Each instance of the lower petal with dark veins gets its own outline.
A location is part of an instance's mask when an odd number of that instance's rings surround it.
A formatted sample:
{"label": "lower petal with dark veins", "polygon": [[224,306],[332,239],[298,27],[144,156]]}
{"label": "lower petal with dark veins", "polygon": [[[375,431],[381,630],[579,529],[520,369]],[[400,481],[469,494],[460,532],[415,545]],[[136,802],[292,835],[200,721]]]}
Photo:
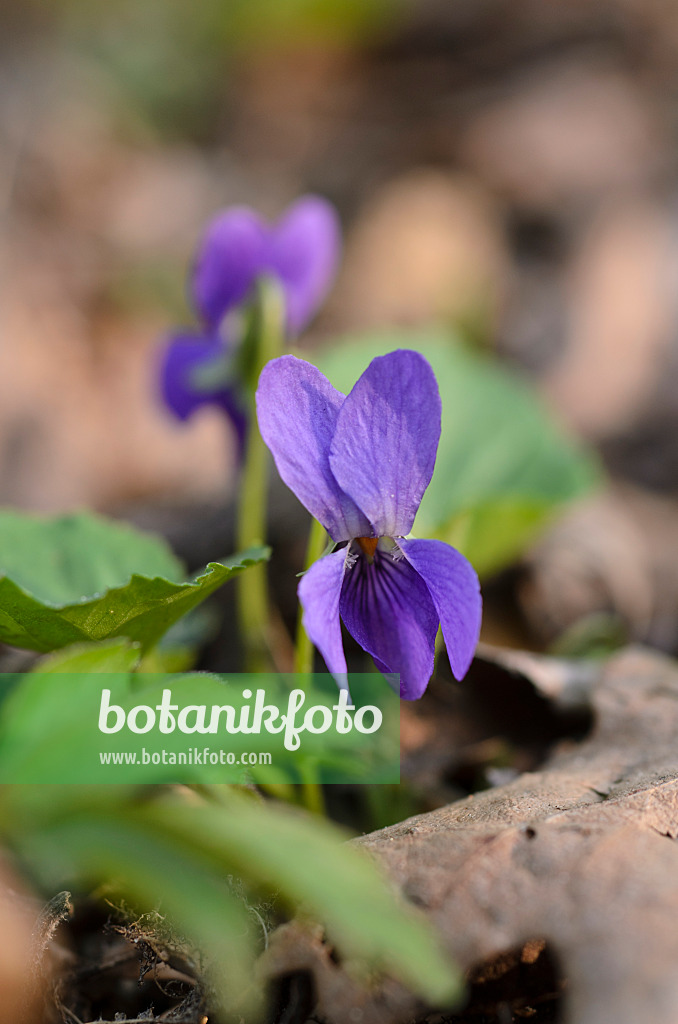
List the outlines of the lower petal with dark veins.
{"label": "lower petal with dark veins", "polygon": [[405,558],[394,559],[391,554],[377,550],[371,565],[362,554],[345,573],[339,606],[341,616],[348,630],[358,643],[388,671],[400,674],[400,692],[403,699],[417,699],[424,691],[433,671],[435,641],[439,620],[426,584]]}

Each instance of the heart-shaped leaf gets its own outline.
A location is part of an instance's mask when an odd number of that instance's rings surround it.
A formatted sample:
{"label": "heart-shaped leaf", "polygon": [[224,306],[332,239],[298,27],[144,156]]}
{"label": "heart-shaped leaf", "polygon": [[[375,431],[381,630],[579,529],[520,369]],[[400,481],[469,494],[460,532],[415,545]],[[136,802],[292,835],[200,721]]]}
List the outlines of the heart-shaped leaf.
{"label": "heart-shaped leaf", "polygon": [[236,574],[268,558],[267,548],[255,548],[221,562],[211,562],[195,580],[182,581],[182,566],[161,539],[128,526],[86,513],[46,518],[3,509],[0,520],[0,642],[40,652],[48,652],[71,644],[122,636],[138,643],[142,652],[152,648],[176,621],[185,615]]}

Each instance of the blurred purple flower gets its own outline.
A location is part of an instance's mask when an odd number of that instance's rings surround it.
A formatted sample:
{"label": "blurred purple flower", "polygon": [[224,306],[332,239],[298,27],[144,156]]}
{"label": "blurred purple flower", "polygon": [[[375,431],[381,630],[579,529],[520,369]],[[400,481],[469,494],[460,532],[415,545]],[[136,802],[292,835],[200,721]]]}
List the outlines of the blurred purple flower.
{"label": "blurred purple flower", "polygon": [[335,209],[326,201],[316,196],[305,196],[294,203],[274,226],[265,224],[255,212],[245,207],[237,207],[224,211],[211,222],[200,244],[191,278],[191,300],[203,323],[202,330],[177,332],[170,337],[166,346],[160,375],[163,399],[178,419],[185,420],[200,406],[213,403],[224,409],[234,422],[242,445],[246,429],[246,406],[233,362],[242,338],[242,324],[237,317],[238,309],[252,298],[257,280],[267,274],[279,281],[284,297],[287,335],[294,336],[302,331],[325,298],[335,274],[341,246],[339,221]]}
{"label": "blurred purple flower", "polygon": [[441,623],[452,670],[459,680],[468,672],[480,630],[481,600],[477,577],[471,565],[458,551],[443,542],[407,538],[433,472],[440,433],[441,404],[436,379],[428,362],[418,353],[402,350],[374,359],[347,396],[342,395],[313,365],[289,355],[278,358],[263,368],[257,393],[257,410],[261,434],[272,453],[282,479],[340,547],[316,562],[302,578],[298,589],[307,632],[334,676],[345,676],[347,670],[341,635],[340,619],[382,672],[400,674],[401,697],[410,700],[421,696],[433,672],[435,637]]}
{"label": "blurred purple flower", "polygon": [[231,420],[236,431],[239,453],[243,454],[246,436],[248,418],[246,406],[240,387],[226,377],[230,361],[229,348],[217,334],[184,331],[173,335],[164,352],[161,376],[163,398],[166,404],[180,421],[185,421],[202,405],[211,404],[221,408]]}

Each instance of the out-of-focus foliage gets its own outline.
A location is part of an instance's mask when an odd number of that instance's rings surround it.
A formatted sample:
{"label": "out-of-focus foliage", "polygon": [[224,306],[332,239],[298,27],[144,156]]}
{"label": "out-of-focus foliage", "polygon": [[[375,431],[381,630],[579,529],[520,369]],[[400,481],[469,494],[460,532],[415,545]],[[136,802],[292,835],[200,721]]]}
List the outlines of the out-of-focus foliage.
{"label": "out-of-focus foliage", "polygon": [[122,788],[78,787],[16,787],[3,791],[1,829],[4,841],[47,890],[102,885],[144,910],[159,908],[176,930],[194,943],[203,956],[221,1005],[232,1011],[255,1007],[262,994],[253,971],[253,959],[263,943],[256,906],[262,895],[275,897],[278,911],[303,909],[326,926],[329,941],[345,956],[361,957],[371,969],[387,970],[429,1001],[443,1005],[458,997],[461,982],[433,936],[414,912],[399,903],[371,860],[342,842],[347,836],[330,824],[222,787],[211,791],[213,800],[187,799],[184,794],[170,790],[150,797]]}
{"label": "out-of-focus foliage", "polygon": [[268,549],[260,548],[237,555],[220,563],[212,561],[194,581],[182,581],[182,567],[160,538],[90,514],[66,515],[51,519],[5,510],[0,515],[0,642],[45,653],[77,642],[123,636],[139,643],[144,651],[154,646],[172,625],[239,572],[268,558]]}
{"label": "out-of-focus foliage", "polygon": [[[168,687],[177,708],[232,706],[238,723],[248,716],[251,676],[221,676],[203,672],[172,674],[146,672],[139,645],[122,638],[96,643],[74,645],[41,660],[32,673],[0,676],[0,778],[3,782],[76,784],[84,782],[111,784],[111,767],[100,763],[100,748],[124,752],[137,737],[128,733],[104,736],[96,728],[100,713],[102,684],[109,690],[110,701],[126,713],[140,704],[153,709],[159,706]],[[371,701],[378,703],[385,722],[377,735],[332,730],[323,734],[306,732],[299,750],[287,749],[282,733],[240,731],[227,733],[228,751],[239,760],[262,751],[271,756],[271,762],[231,768],[197,760],[177,766],[159,759],[156,764],[114,764],[115,783],[212,782],[295,784],[313,778],[318,782],[391,781],[399,775],[399,698],[385,683],[380,688],[375,675],[351,677],[352,698],[360,707]],[[193,733],[175,745],[175,736],[152,732],[143,737],[147,754],[172,750],[193,751],[193,745],[208,742],[224,743],[224,735]],[[331,709],[336,702],[336,685],[331,675],[307,676],[304,689],[306,708],[318,705]],[[256,676],[256,685],[265,690],[267,702],[286,712],[291,690],[299,680],[273,674]]]}
{"label": "out-of-focus foliage", "polygon": [[179,581],[183,572],[181,564],[164,541],[156,535],[139,531],[127,524],[106,519],[89,512],[63,515],[52,518],[4,508],[0,513],[0,572],[30,594],[46,604],[57,606],[81,601],[127,582],[133,573]]}
{"label": "out-of-focus foliage", "polygon": [[[329,940],[348,956],[361,957],[368,968],[389,971],[434,1003],[453,1001],[461,982],[430,931],[412,911],[399,905],[371,862],[342,842],[346,837],[330,824],[219,786],[208,800],[174,790],[147,798],[136,787],[6,786],[0,797],[0,838],[44,890],[104,886],[141,910],[160,909],[178,934],[186,937],[205,964],[219,1004],[235,1013],[255,1008],[262,997],[253,966],[262,944],[257,935],[263,919],[255,907],[262,895],[276,898],[276,915],[304,910],[327,926]],[[251,563],[248,559],[213,564],[201,581],[186,584],[130,574],[132,565],[179,576],[181,567],[158,539],[86,514],[48,520],[9,512],[4,516],[13,572],[38,593],[36,598],[6,577],[0,582],[4,626],[35,642],[52,643],[78,616],[95,633],[109,617],[124,636],[59,652],[15,681],[2,707],[4,751],[10,770],[23,762],[40,770],[61,751],[95,756],[100,742],[78,712],[89,705],[92,676],[103,672],[117,699],[119,681],[131,691],[142,650],[156,641],[161,632],[220,583]],[[195,676],[185,676],[186,698],[196,699]],[[35,744],[41,729],[50,742]],[[67,693],[58,684],[66,677],[70,684]],[[135,702],[143,697],[142,689],[129,698]],[[94,585],[105,591],[91,598]]]}
{"label": "out-of-focus foliage", "polygon": [[59,0],[58,7],[83,24],[103,35],[112,23],[124,25],[127,20],[142,16],[149,28],[155,27],[157,37],[174,35],[174,46],[179,49],[184,41],[188,53],[197,42],[232,48],[293,44],[324,41],[330,43],[363,39],[399,14],[403,8],[402,0],[287,0],[283,5],[276,0],[204,0],[198,5],[187,5],[180,0],[149,0],[142,5],[134,0],[119,0],[106,11],[96,10],[85,0]]}
{"label": "out-of-focus foliage", "polygon": [[238,59],[262,52],[322,44],[333,48],[361,42],[399,16],[403,0],[263,0],[203,0],[198,4],[189,4],[182,0],[120,0],[106,8],[79,0],[60,0],[59,10],[65,48],[72,48],[83,62],[82,71],[94,76],[103,90],[107,92],[129,124],[136,119],[162,135],[199,137],[208,132],[215,108],[228,93],[228,77]]}
{"label": "out-of-focus foliage", "polygon": [[597,480],[593,460],[563,435],[529,387],[509,371],[472,352],[442,334],[389,333],[339,341],[315,360],[337,388],[347,393],[372,358],[401,347],[419,350],[429,361],[437,377],[442,400],[442,431],[434,475],[414,523],[417,536],[435,536],[452,544],[466,555],[482,576],[510,564],[560,505],[586,493]]}

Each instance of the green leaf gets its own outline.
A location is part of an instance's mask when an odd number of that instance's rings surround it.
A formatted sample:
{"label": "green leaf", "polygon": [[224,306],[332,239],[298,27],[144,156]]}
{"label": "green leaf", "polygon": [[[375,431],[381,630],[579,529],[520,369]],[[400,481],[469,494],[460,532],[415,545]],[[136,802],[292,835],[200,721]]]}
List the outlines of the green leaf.
{"label": "green leaf", "polygon": [[[92,676],[102,672],[110,674],[117,684],[128,679],[140,656],[139,646],[124,639],[116,639],[96,644],[76,645],[42,660],[30,673],[20,675],[9,689],[7,677],[1,677],[3,689],[10,690],[4,697],[0,716],[2,739],[0,743],[0,761],[15,766],[27,759],[44,765],[43,777],[54,778],[49,759],[54,747],[68,751],[69,764],[73,754],[73,741],[78,745],[76,758],[80,756],[83,740],[92,744],[91,727],[89,733],[78,726],[85,710],[92,705],[93,681]],[[67,688],[60,684],[67,679]],[[11,778],[17,778],[12,769]],[[56,676],[46,681],[46,676]]]}
{"label": "green leaf", "polygon": [[[261,803],[225,787],[217,788],[219,803],[188,801],[175,791],[166,791],[161,799],[134,800],[133,793],[59,788],[47,800],[33,791],[29,803],[17,800],[14,790],[5,791],[2,828],[14,851],[48,887],[98,885],[118,878],[121,888],[145,907],[156,905],[202,946],[209,959],[224,1002],[232,1008],[235,999],[243,999],[242,979],[253,976],[251,932],[243,921],[239,904],[223,879],[233,878],[243,885],[250,906],[262,895],[277,895],[293,914],[300,910],[322,923],[342,955],[360,959],[366,968],[382,970],[398,978],[424,998],[439,1005],[451,1003],[460,994],[460,979],[430,928],[414,910],[401,902],[365,852],[344,843],[345,833],[325,821],[273,803]],[[236,961],[240,975],[222,976]]]}
{"label": "green leaf", "polygon": [[427,358],[437,376],[442,402],[442,431],[434,474],[414,524],[416,536],[434,536],[454,544],[470,559],[480,574],[487,574],[512,562],[561,504],[588,493],[598,477],[592,457],[581,450],[560,430],[531,388],[513,373],[488,358],[465,349],[445,334],[395,332],[339,341],[330,350],[317,354],[316,363],[337,388],[347,393],[373,358],[399,348],[415,349]]}
{"label": "green leaf", "polygon": [[172,813],[173,800],[148,808],[151,817],[165,830],[169,843],[190,841],[190,837],[199,833],[201,846],[220,866],[248,879],[253,886],[279,892],[294,909],[298,903],[325,925],[331,938],[345,955],[356,956],[402,979],[412,990],[434,1002],[444,1004],[459,994],[459,978],[423,920],[395,900],[393,892],[380,876],[373,861],[358,849],[339,844],[340,830],[321,819],[309,817],[273,803],[263,807],[230,791],[223,799],[224,814],[216,815],[211,807],[188,806],[181,814]]}
{"label": "green leaf", "polygon": [[[318,782],[393,781],[399,776],[399,698],[382,680],[375,689],[375,676],[351,676],[352,695],[359,707],[376,702],[382,711],[384,728],[376,735],[364,735],[356,731],[305,734],[302,750],[284,746],[284,733],[238,731],[208,736],[172,730],[172,736],[152,729],[141,737],[125,729],[110,736],[98,727],[103,689],[108,690],[110,703],[121,707],[125,715],[140,705],[156,710],[168,688],[177,707],[232,705],[237,720],[248,714],[254,681],[266,693],[266,701],[285,712],[292,688],[286,676],[245,674],[222,677],[200,672],[173,675],[139,673],[139,647],[122,639],[95,644],[77,645],[44,659],[32,673],[0,675],[0,782],[12,784],[135,784],[178,783],[212,784],[229,782],[296,783],[307,780],[310,772]],[[331,677],[324,674],[306,678],[306,707],[319,704],[330,709],[336,702],[336,687]],[[228,752],[236,759],[232,765],[191,758],[198,740],[200,746],[226,743]],[[269,759],[253,765],[239,759],[253,753],[266,753]],[[123,761],[100,761],[101,750],[110,756],[120,754]],[[124,760],[131,752],[148,760]],[[157,753],[160,759],[151,763],[150,756]]]}
{"label": "green leaf", "polygon": [[267,548],[252,549],[222,562],[211,562],[196,580],[181,582],[182,566],[159,538],[87,513],[48,519],[3,510],[0,517],[0,642],[40,652],[49,652],[71,644],[123,636],[139,644],[143,653],[153,647],[174,623],[238,573],[269,558]]}
{"label": "green leaf", "polygon": [[[563,502],[544,499],[502,497],[498,495],[495,499],[475,505],[452,517],[438,529],[430,529],[427,535],[441,538],[465,554],[480,575],[487,575],[513,562],[530,544]],[[415,526],[415,534],[418,530],[418,522]]]}
{"label": "green leaf", "polygon": [[[118,673],[127,676],[139,662],[140,648],[123,638],[96,644],[74,645],[39,661],[29,673],[0,674],[0,734],[4,727],[2,723],[9,722],[9,745],[23,756],[30,751],[39,756],[44,737],[50,738],[63,732],[82,716],[83,711],[91,704],[92,674],[103,673]],[[7,743],[0,738],[0,765],[7,753]],[[53,779],[53,768],[45,762],[45,779]],[[45,686],[45,676],[57,676],[56,685]],[[68,682],[67,693],[59,683],[64,677]],[[70,747],[68,754],[69,763],[72,751]]]}
{"label": "green leaf", "polygon": [[[132,790],[122,801],[119,793],[77,787],[57,788],[51,802],[55,814],[33,794],[19,805],[15,833],[5,836],[27,868],[44,883],[47,892],[64,883],[78,889],[103,886],[123,897],[138,911],[160,910],[171,928],[194,944],[193,953],[205,956],[212,969],[212,981],[224,1009],[254,1011],[260,1000],[260,992],[253,986],[252,971],[256,952],[254,918],[225,875],[204,855],[199,842],[171,843],[155,822],[146,820],[139,795]],[[44,816],[41,824],[30,815],[31,810]]]}
{"label": "green leaf", "polygon": [[46,517],[9,509],[0,509],[0,573],[14,581],[16,585],[47,605],[62,606],[92,597],[127,582],[134,572],[153,577],[157,576],[179,581],[183,574],[183,567],[162,538],[139,530],[125,523],[106,519],[92,513],[80,513]]}
{"label": "green leaf", "polygon": [[76,644],[42,659],[38,663],[30,672],[29,676],[70,673],[74,675],[87,673],[116,672],[124,673],[133,671],[140,659],[140,649],[138,644],[134,644],[124,638],[116,638],[95,643]]}

